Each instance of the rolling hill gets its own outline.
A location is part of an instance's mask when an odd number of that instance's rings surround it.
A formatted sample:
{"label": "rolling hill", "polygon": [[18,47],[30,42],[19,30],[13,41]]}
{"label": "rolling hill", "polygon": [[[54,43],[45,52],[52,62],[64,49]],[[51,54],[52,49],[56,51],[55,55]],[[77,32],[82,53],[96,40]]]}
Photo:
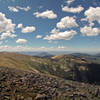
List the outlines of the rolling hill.
{"label": "rolling hill", "polygon": [[90,60],[88,60],[82,57],[77,57],[70,55],[60,55],[54,56],[50,58],[46,58],[36,57],[26,55],[18,53],[13,53],[3,52],[1,53],[0,54],[0,66],[5,66],[9,68],[13,68],[27,71],[34,71],[38,73],[43,73],[51,76],[58,77],[70,80],[74,80],[84,82],[95,83],[99,84],[100,80],[100,64],[95,63]]}

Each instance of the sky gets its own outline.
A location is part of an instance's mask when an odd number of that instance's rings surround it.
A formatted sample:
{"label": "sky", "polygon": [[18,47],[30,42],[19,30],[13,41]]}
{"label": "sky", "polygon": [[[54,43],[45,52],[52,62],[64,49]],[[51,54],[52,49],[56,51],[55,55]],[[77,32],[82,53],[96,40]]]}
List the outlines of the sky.
{"label": "sky", "polygon": [[0,51],[60,51],[89,52],[100,52],[100,0],[0,0]]}

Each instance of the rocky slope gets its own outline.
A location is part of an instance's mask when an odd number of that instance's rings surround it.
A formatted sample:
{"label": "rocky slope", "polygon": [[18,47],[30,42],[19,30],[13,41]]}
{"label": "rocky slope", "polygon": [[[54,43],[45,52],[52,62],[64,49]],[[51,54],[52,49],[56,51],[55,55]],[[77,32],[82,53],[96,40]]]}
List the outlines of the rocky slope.
{"label": "rocky slope", "polygon": [[[16,97],[17,99],[18,100],[24,100],[20,98],[25,98],[28,100],[28,99],[27,98],[32,98],[34,99],[31,100],[35,99],[34,98],[38,98],[39,95],[39,97],[41,96],[45,97],[50,98],[56,95],[56,90],[58,86],[58,83],[56,79],[51,77],[34,72],[30,72],[14,69],[4,67],[0,67],[0,100],[15,100]],[[30,100],[32,99],[29,99],[29,100]],[[21,99],[18,99],[19,98]]]}
{"label": "rocky slope", "polygon": [[31,72],[25,71],[9,68],[4,67],[0,67],[0,100],[100,100],[100,86],[87,84],[83,83],[75,82],[76,81],[63,80],[65,79],[51,77],[46,75],[37,73],[35,72]]}

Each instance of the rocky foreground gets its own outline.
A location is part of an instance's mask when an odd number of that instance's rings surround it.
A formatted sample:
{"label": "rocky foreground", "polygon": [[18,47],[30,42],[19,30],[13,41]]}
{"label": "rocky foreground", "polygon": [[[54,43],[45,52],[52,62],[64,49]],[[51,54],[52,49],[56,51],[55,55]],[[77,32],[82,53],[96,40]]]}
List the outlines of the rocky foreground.
{"label": "rocky foreground", "polygon": [[31,72],[25,71],[14,69],[4,67],[0,67],[0,100],[100,100],[100,86],[87,84],[86,83],[82,83],[66,80],[56,78],[44,75],[44,74],[37,73],[35,72]]}

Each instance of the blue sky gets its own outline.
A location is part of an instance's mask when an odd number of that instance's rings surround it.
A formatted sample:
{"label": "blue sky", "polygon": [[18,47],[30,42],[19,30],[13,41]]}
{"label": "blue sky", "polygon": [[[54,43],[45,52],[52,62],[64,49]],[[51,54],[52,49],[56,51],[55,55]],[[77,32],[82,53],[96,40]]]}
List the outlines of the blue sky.
{"label": "blue sky", "polygon": [[38,51],[42,50],[49,51],[71,51],[90,52],[99,52],[100,50],[100,1],[98,0],[0,0],[0,50],[3,51]]}

